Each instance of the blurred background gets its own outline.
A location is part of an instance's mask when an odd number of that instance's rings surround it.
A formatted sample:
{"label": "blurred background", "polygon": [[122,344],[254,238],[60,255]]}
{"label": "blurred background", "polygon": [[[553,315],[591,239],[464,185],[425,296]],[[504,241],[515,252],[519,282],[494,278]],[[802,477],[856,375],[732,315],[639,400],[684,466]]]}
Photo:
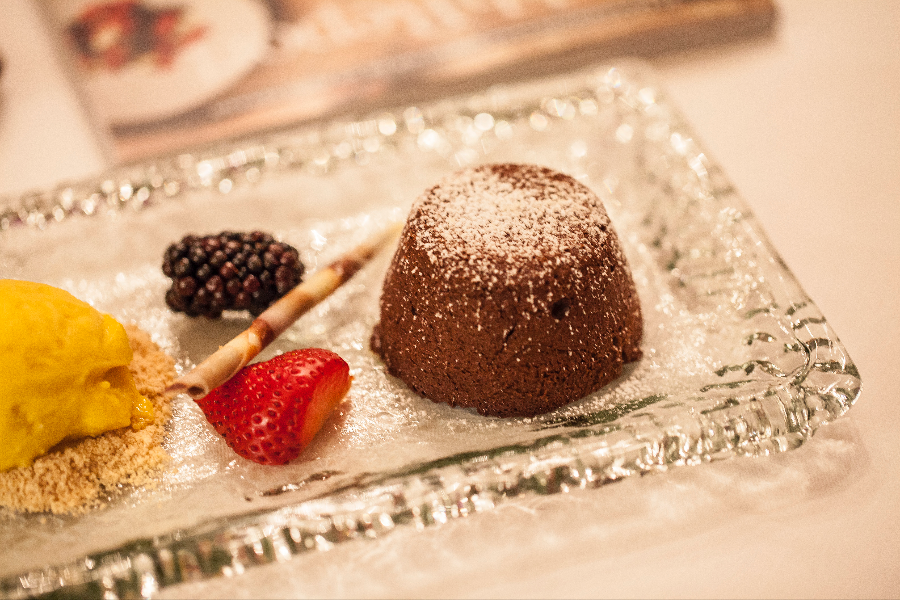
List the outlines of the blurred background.
{"label": "blurred background", "polygon": [[419,102],[478,89],[490,84],[563,72],[623,54],[651,58],[690,48],[714,47],[771,35],[777,14],[771,0],[485,0],[198,0],[10,0],[1,27],[9,63],[5,94],[15,99],[9,111],[24,113],[35,108],[34,102],[52,102],[54,109],[41,110],[43,120],[68,110],[84,122],[99,144],[103,163],[123,163],[296,124],[342,115],[360,116],[381,106]]}

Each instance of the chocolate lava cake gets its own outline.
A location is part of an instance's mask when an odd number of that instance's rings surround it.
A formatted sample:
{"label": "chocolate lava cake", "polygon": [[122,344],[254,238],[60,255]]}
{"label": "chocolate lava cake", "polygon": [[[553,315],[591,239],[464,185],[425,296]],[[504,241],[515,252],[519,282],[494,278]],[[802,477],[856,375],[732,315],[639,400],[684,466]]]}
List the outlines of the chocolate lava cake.
{"label": "chocolate lava cake", "polygon": [[501,417],[532,416],[551,411],[601,388],[621,375],[624,364],[641,358],[642,313],[630,270],[602,202],[591,190],[568,175],[535,165],[489,164],[459,171],[425,192],[413,206],[384,282],[380,305],[380,320],[372,333],[371,348],[382,357],[389,371],[418,393],[434,401],[475,409],[481,414]]}

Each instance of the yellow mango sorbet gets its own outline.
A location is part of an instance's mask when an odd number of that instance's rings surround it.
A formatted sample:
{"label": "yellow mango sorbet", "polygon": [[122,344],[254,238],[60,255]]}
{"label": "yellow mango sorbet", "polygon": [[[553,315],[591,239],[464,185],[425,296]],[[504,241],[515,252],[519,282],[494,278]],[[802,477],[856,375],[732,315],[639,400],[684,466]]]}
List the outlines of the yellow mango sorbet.
{"label": "yellow mango sorbet", "polygon": [[0,279],[0,472],[17,467],[26,467],[60,442],[98,435],[111,430],[130,426],[139,430],[153,421],[153,405],[138,393],[128,366],[132,359],[132,352],[124,327],[110,316],[102,313],[63,290],[47,285],[24,281]]}

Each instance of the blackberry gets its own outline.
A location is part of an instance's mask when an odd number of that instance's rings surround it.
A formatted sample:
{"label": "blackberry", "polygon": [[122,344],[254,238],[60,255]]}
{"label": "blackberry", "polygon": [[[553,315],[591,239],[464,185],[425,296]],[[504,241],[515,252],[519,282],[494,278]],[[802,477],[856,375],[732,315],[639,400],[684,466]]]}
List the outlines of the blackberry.
{"label": "blackberry", "polygon": [[183,312],[192,317],[203,316],[218,319],[224,310],[249,310],[252,315],[257,316],[301,281],[304,269],[297,250],[290,245],[277,241],[269,234],[257,231],[248,233],[226,232],[207,236],[188,235],[168,247],[164,255],[162,267],[163,273],[173,281],[165,297],[167,305],[176,312]]}

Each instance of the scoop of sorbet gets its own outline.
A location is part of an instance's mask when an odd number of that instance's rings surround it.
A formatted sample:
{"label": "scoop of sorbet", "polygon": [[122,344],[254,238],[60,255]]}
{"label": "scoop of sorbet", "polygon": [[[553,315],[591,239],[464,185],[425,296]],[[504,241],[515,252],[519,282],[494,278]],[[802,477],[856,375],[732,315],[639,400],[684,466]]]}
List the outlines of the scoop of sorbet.
{"label": "scoop of sorbet", "polygon": [[111,430],[129,426],[139,430],[153,421],[153,408],[149,401],[138,393],[128,367],[132,359],[132,353],[124,326],[65,291],[47,285],[15,280],[0,280],[0,472],[16,467],[26,467],[60,442],[98,435]]}

